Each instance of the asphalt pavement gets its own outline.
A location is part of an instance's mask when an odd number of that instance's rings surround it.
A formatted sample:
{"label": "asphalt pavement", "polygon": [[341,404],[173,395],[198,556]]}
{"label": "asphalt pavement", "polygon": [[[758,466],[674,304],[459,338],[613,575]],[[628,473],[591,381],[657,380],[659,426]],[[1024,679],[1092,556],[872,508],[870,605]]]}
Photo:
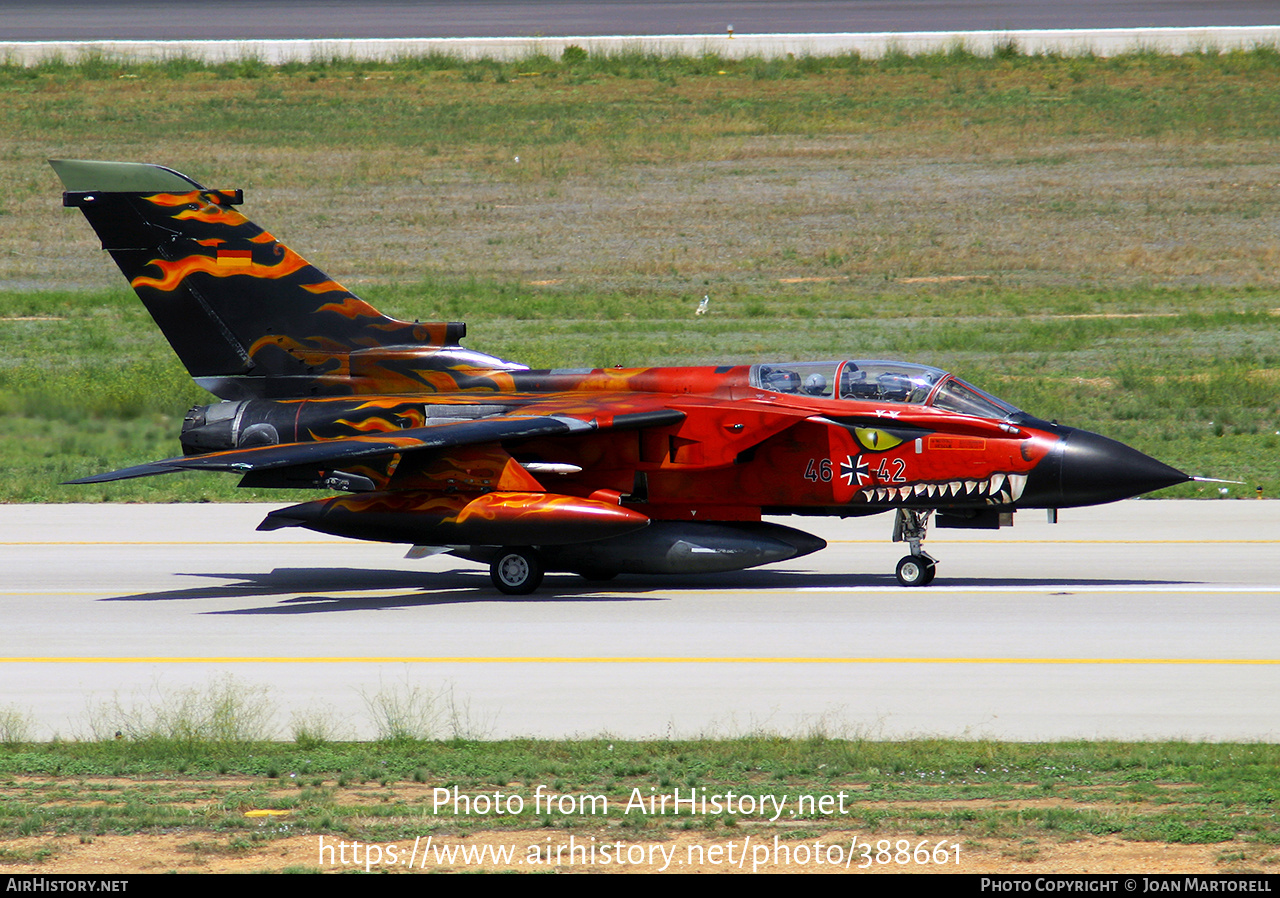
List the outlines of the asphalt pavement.
{"label": "asphalt pavement", "polygon": [[150,708],[187,689],[203,690],[229,675],[249,690],[264,690],[275,708],[278,734],[288,736],[291,714],[324,712],[360,737],[377,735],[371,709],[380,695],[435,699],[440,733],[479,736],[730,736],[762,731],[898,738],[929,735],[1028,740],[1079,738],[1280,739],[1280,554],[1280,501],[1138,501],[1061,512],[1061,523],[1049,526],[1042,512],[1021,512],[1012,531],[936,531],[926,546],[941,561],[933,587],[898,588],[891,571],[903,547],[889,543],[890,518],[778,520],[828,538],[829,549],[793,562],[731,574],[682,578],[622,577],[605,585],[553,574],[535,596],[514,599],[494,591],[483,568],[445,556],[408,562],[399,546],[339,540],[295,530],[259,533],[252,529],[271,506],[236,505],[0,506],[0,688],[0,705],[31,715],[41,735],[83,736],[104,706]]}
{"label": "asphalt pavement", "polygon": [[1044,0],[753,0],[483,0],[370,0],[356,4],[319,0],[280,0],[267,4],[245,0],[224,0],[216,4],[162,0],[118,0],[109,4],[74,0],[47,0],[38,4],[17,0],[0,0],[0,41],[239,39],[323,39],[696,34],[723,34],[731,25],[738,34],[910,31],[964,31],[1002,29],[1246,26],[1280,24],[1280,14],[1271,0],[1116,0],[1108,3]]}

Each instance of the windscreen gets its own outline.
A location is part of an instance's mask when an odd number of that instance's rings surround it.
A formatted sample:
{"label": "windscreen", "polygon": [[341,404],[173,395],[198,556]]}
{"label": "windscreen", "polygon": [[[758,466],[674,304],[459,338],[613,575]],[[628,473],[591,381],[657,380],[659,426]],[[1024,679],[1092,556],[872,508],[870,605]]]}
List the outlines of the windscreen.
{"label": "windscreen", "polygon": [[880,360],[845,360],[822,362],[802,362],[754,365],[751,370],[751,384],[757,388],[779,393],[830,399],[927,405],[962,414],[1002,419],[1018,413],[1018,409],[960,380],[940,369],[911,363]]}

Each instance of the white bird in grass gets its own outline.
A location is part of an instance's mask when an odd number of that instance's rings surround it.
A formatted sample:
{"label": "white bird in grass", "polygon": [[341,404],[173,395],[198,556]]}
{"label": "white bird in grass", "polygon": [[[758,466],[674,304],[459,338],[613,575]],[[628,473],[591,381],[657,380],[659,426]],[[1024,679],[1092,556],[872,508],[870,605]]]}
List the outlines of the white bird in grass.
{"label": "white bird in grass", "polygon": [[698,305],[695,311],[695,316],[702,316],[706,314],[709,306],[709,294],[704,296]]}

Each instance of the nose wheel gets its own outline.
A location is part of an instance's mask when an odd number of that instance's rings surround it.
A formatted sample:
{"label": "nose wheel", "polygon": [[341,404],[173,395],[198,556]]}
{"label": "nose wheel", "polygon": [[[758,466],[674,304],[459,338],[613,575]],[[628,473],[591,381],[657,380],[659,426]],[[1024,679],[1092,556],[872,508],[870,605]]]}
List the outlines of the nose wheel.
{"label": "nose wheel", "polygon": [[904,509],[896,509],[893,533],[893,542],[907,542],[910,548],[910,553],[899,561],[896,568],[896,577],[901,586],[908,587],[927,586],[933,581],[936,571],[936,561],[923,550],[923,543],[932,510]]}
{"label": "nose wheel", "polygon": [[541,583],[544,575],[544,568],[538,552],[530,547],[503,547],[494,557],[490,565],[491,578],[494,585],[499,591],[509,595],[526,595],[535,591]]}
{"label": "nose wheel", "polygon": [[936,562],[928,556],[923,554],[905,556],[897,563],[896,574],[898,582],[905,587],[925,586],[933,581],[936,570]]}

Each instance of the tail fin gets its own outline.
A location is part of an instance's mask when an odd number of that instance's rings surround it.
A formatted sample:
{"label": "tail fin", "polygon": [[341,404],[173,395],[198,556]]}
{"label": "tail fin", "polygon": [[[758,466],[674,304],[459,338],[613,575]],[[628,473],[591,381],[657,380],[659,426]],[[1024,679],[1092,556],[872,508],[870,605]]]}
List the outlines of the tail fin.
{"label": "tail fin", "polygon": [[[490,359],[498,369],[518,366],[459,348],[466,327],[462,323],[407,323],[384,316],[232,208],[242,202],[241,190],[208,190],[185,175],[155,164],[50,160],[65,187],[64,206],[80,208],[196,382],[224,399],[369,392],[385,385],[363,382],[351,356],[393,346],[397,358],[413,357],[416,369],[451,368],[449,356]],[[427,372],[418,370],[408,380],[423,380]],[[423,357],[441,355],[433,364]]]}

